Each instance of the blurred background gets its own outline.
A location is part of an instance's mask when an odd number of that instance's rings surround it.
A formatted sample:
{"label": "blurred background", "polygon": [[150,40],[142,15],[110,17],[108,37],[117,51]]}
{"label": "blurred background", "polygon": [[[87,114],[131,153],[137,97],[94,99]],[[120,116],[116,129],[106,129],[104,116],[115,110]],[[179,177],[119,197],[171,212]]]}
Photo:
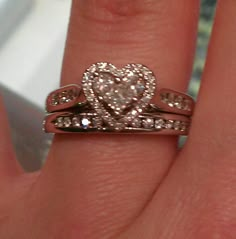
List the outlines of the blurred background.
{"label": "blurred background", "polygon": [[[59,86],[60,72],[69,17],[71,0],[0,0],[0,89],[3,96],[9,117],[12,133],[13,140],[19,161],[27,171],[33,171],[40,168],[46,156],[51,140],[52,136],[42,132],[41,125],[44,115],[44,102],[48,93]],[[199,24],[199,30],[195,62],[191,82],[189,88],[189,93],[195,98],[198,92],[200,79],[205,62],[205,56],[211,30],[216,0],[202,0],[201,13]]]}

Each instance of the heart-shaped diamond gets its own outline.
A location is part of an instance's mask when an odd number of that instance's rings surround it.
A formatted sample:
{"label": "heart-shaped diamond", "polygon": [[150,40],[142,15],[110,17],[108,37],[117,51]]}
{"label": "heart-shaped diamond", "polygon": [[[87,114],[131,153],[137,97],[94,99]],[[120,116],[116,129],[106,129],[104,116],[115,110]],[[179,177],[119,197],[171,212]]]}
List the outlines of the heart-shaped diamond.
{"label": "heart-shaped diamond", "polygon": [[122,77],[117,77],[110,73],[102,73],[95,77],[93,85],[93,89],[99,100],[106,104],[107,108],[111,108],[116,116],[120,116],[133,102],[137,102],[142,96],[144,92],[145,88],[145,81],[136,73],[131,71],[127,73]]}
{"label": "heart-shaped diamond", "polygon": [[123,128],[141,113],[148,105],[154,94],[155,88],[155,78],[152,72],[146,67],[140,64],[129,64],[121,69],[117,69],[114,65],[107,63],[96,63],[89,68],[84,74],[83,81],[83,90],[86,97],[91,106],[92,106],[100,117],[110,126],[118,129]]}

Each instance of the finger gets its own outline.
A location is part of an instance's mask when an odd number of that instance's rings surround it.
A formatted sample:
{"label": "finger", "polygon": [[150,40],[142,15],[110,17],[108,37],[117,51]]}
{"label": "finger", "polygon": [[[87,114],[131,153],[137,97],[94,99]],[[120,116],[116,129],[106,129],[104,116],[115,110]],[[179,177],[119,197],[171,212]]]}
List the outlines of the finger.
{"label": "finger", "polygon": [[[133,219],[137,216],[153,194],[161,179],[165,174],[176,152],[176,138],[159,136],[155,137],[148,136],[122,135],[62,135],[56,136],[45,168],[43,172],[41,188],[47,183],[47,187],[54,196],[61,193],[53,210],[60,210],[62,214],[70,215],[77,229],[81,225],[85,238],[104,238],[116,233],[127,225]],[[62,74],[62,84],[77,83],[83,72],[91,63],[102,61],[108,61],[120,66],[132,62],[142,63],[154,70],[160,79],[159,86],[171,88],[182,91],[186,89],[192,68],[198,15],[199,2],[185,0],[177,5],[175,0],[145,1],[126,1],[119,0],[111,1],[84,1],[73,1],[72,12]],[[64,212],[71,209],[60,208],[66,201],[66,205],[72,205],[73,212]],[[45,200],[46,196],[39,196]]]}
{"label": "finger", "polygon": [[234,238],[236,234],[236,192],[235,188],[236,178],[236,153],[235,149],[236,141],[236,131],[235,122],[236,112],[235,107],[236,101],[235,97],[236,55],[236,33],[235,29],[236,21],[236,2],[233,0],[224,1],[220,0],[217,7],[216,16],[207,59],[206,67],[204,71],[203,79],[198,102],[195,113],[190,137],[186,146],[171,169],[166,179],[149,205],[136,223],[129,232],[124,235],[123,239],[132,234],[133,238],[139,238],[140,235],[145,235],[145,238],[202,238]]}
{"label": "finger", "polygon": [[236,155],[235,147],[236,141],[236,124],[235,126],[236,112],[235,108],[236,102],[235,92],[236,84],[235,78],[236,76],[236,43],[235,45],[236,35],[235,27],[236,21],[236,17],[235,13],[236,9],[236,2],[232,0],[225,1],[219,1],[213,32],[210,43],[206,66],[204,72],[202,85],[199,96],[198,104],[195,111],[195,114],[192,126],[191,140],[189,142],[189,146],[194,147],[198,145],[197,149],[204,153],[205,157],[211,160],[210,155],[217,155],[218,161],[214,161],[214,165],[218,162],[222,162],[219,157],[227,154]]}
{"label": "finger", "polygon": [[2,99],[0,99],[0,122],[1,126],[0,143],[0,184],[4,184],[6,180],[10,180],[9,179],[18,175],[22,172],[22,170],[16,159],[11,140],[9,127],[6,112],[4,108]]}

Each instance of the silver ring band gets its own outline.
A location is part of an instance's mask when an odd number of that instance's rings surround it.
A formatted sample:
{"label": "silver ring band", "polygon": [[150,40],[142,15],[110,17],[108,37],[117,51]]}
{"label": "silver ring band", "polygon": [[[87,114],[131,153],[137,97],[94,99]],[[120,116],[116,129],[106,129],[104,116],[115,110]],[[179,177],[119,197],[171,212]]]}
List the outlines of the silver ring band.
{"label": "silver ring band", "polygon": [[165,113],[148,113],[139,115],[134,121],[127,125],[121,130],[117,131],[105,124],[97,114],[93,112],[79,113],[74,113],[69,111],[67,112],[58,112],[50,114],[45,118],[44,123],[44,131],[48,133],[67,133],[90,132],[103,132],[126,133],[141,133],[169,135],[187,135],[189,128],[190,124],[190,120],[187,116]]}

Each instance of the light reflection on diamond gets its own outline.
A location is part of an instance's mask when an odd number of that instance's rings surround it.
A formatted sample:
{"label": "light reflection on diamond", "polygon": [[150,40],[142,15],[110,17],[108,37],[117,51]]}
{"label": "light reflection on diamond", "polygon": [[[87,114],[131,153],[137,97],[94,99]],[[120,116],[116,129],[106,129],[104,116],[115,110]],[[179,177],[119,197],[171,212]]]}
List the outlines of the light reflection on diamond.
{"label": "light reflection on diamond", "polygon": [[155,122],[155,128],[158,129],[162,129],[164,127],[165,121],[162,119],[156,119]]}
{"label": "light reflection on diamond", "polygon": [[143,119],[142,123],[144,128],[150,129],[154,127],[154,119],[152,118],[145,118],[147,119]]}
{"label": "light reflection on diamond", "polygon": [[56,126],[59,127],[63,127],[64,125],[64,121],[63,117],[58,117],[56,120]]}
{"label": "light reflection on diamond", "polygon": [[173,126],[174,130],[180,130],[181,124],[181,122],[177,120],[177,121],[174,122]]}
{"label": "light reflection on diamond", "polygon": [[89,119],[84,117],[84,118],[81,119],[81,123],[83,128],[86,129],[90,126],[91,122]]}
{"label": "light reflection on diamond", "polygon": [[172,129],[174,121],[172,120],[167,120],[165,126],[166,129]]}
{"label": "light reflection on diamond", "polygon": [[95,79],[93,84],[93,88],[99,99],[101,100],[101,99],[109,105],[111,109],[113,109],[116,113],[117,114],[121,114],[122,111],[132,102],[133,98],[140,98],[143,93],[145,89],[145,82],[132,72],[131,72],[127,75],[128,76],[123,78],[119,82],[113,75],[109,73],[102,73],[97,77]]}
{"label": "light reflection on diamond", "polygon": [[71,125],[71,121],[70,117],[65,117],[64,120],[64,126],[66,127],[70,127]]}
{"label": "light reflection on diamond", "polygon": [[178,109],[182,109],[183,107],[183,98],[180,94],[179,96],[176,96],[175,99],[174,104]]}
{"label": "light reflection on diamond", "polygon": [[72,125],[75,127],[80,127],[80,118],[76,116],[75,115],[72,119]]}
{"label": "light reflection on diamond", "polygon": [[140,128],[141,126],[141,122],[142,124],[141,119],[137,118],[135,118],[132,122],[132,124],[131,122],[132,127],[136,128]]}

